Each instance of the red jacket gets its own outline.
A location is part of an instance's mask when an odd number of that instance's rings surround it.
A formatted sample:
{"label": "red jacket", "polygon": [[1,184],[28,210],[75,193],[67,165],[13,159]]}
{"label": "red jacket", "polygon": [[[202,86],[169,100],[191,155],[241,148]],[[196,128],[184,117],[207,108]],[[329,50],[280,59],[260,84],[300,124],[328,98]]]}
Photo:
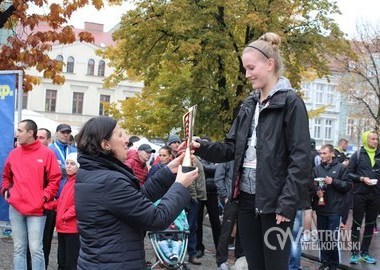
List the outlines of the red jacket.
{"label": "red jacket", "polygon": [[7,189],[9,193],[8,203],[14,207],[19,212],[23,215],[30,216],[42,216],[44,208],[44,197],[48,201],[53,199],[58,190],[61,173],[55,154],[47,147],[41,144],[37,139],[35,142],[13,149],[10,153],[5,163],[3,172],[2,187],[1,191],[3,195]]}
{"label": "red jacket", "polygon": [[56,224],[56,231],[62,233],[78,233],[78,228],[75,207],[74,191],[75,189],[75,175],[71,175],[65,184],[58,200],[45,204],[46,209],[57,209]]}
{"label": "red jacket", "polygon": [[127,156],[125,163],[129,168],[131,168],[135,176],[139,181],[139,185],[142,186],[145,182],[147,178],[148,173],[148,169],[145,162],[142,162],[138,156],[138,154],[137,150],[132,149],[128,151]]}

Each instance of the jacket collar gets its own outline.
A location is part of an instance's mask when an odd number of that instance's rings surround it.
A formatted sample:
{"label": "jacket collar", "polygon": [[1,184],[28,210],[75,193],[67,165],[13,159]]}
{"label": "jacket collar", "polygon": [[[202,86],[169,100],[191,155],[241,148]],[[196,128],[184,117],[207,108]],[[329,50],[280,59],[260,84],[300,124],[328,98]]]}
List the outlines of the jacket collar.
{"label": "jacket collar", "polygon": [[35,141],[29,144],[27,144],[21,145],[21,149],[24,151],[32,152],[38,149],[42,145],[40,141],[39,140],[35,140]]}

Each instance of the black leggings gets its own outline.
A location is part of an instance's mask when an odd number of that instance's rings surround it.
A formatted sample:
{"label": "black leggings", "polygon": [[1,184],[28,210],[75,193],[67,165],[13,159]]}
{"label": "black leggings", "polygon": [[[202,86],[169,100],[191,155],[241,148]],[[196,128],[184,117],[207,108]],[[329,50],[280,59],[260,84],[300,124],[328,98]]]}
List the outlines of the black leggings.
{"label": "black leggings", "polygon": [[[249,270],[281,270],[288,269],[290,250],[290,240],[288,236],[284,241],[284,235],[280,232],[288,232],[291,236],[293,222],[283,222],[277,225],[275,217],[275,213],[265,214],[255,214],[255,196],[247,193],[241,192],[239,198],[238,222],[240,239],[244,254],[247,260]],[[271,228],[272,232],[268,231]]]}
{"label": "black leggings", "polygon": [[369,195],[365,194],[354,194],[353,201],[353,222],[351,232],[352,247],[352,252],[355,253],[359,252],[358,248],[360,236],[360,231],[362,224],[364,216],[365,216],[365,225],[363,237],[361,244],[360,251],[364,253],[368,252],[371,242],[373,233],[374,225],[380,210],[380,196]]}

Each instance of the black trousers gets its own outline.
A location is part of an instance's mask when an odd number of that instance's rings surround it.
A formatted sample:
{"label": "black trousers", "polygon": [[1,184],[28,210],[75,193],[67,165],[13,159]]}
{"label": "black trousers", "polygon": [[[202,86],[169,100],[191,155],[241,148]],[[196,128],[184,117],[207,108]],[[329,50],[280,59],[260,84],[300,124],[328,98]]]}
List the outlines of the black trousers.
{"label": "black trousers", "polygon": [[218,201],[218,197],[217,193],[211,192],[207,192],[207,201],[200,201],[199,208],[197,224],[198,224],[197,230],[196,235],[197,233],[197,244],[196,249],[199,250],[204,251],[205,248],[203,244],[203,228],[202,223],[203,225],[204,211],[204,207],[206,207],[210,222],[211,226],[214,244],[216,249],[218,245],[219,238],[221,230],[221,225],[219,217]]}
{"label": "black trousers", "polygon": [[[237,201],[231,201],[233,202],[228,201],[224,207],[223,215],[223,219],[221,227],[221,231],[216,252],[216,262],[218,267],[223,263],[225,263],[228,259],[228,247],[230,238],[234,225],[236,224],[238,212],[238,205]],[[240,242],[239,233],[238,230],[236,234],[235,247],[235,258],[239,258],[243,256],[243,253]]]}
{"label": "black trousers", "polygon": [[77,262],[79,254],[80,246],[79,233],[71,233],[73,234],[65,233],[58,233],[58,269],[61,270],[76,270],[77,268]]}
{"label": "black trousers", "polygon": [[256,214],[255,209],[255,195],[241,192],[239,197],[238,223],[240,239],[244,254],[247,260],[249,270],[281,270],[288,269],[289,265],[290,247],[290,238],[285,236],[286,232],[291,235],[293,222],[283,222],[277,225],[275,217],[275,213],[265,214]]}
{"label": "black trousers", "polygon": [[360,250],[363,254],[364,253],[368,252],[372,239],[374,226],[378,215],[380,210],[380,196],[369,195],[365,194],[354,194],[353,199],[353,222],[351,230],[352,250],[353,253],[357,253],[360,251],[358,250],[360,235],[360,231],[362,224],[364,216],[365,216],[365,225]]}
{"label": "black trousers", "polygon": [[347,192],[346,197],[346,203],[342,213],[342,221],[341,219],[342,224],[346,225],[348,218],[350,209],[352,209],[353,201],[353,193],[352,188],[351,190]]}

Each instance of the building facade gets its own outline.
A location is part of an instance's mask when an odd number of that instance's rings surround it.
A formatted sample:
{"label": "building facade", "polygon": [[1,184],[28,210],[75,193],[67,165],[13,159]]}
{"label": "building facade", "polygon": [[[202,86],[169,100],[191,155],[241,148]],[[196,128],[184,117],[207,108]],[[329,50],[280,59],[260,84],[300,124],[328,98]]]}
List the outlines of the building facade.
{"label": "building facade", "polygon": [[[54,85],[50,80],[42,79],[42,83],[34,87],[34,89],[24,95],[24,108],[38,112],[51,119],[63,123],[67,123],[73,126],[79,127],[89,119],[95,116],[104,115],[104,102],[112,103],[129,98],[140,92],[143,86],[143,82],[124,81],[118,84],[115,88],[109,89],[104,88],[103,84],[103,80],[113,72],[112,68],[108,65],[108,61],[95,54],[95,52],[113,44],[111,33],[103,32],[103,25],[94,23],[85,23],[85,30],[93,34],[95,41],[94,43],[88,43],[76,41],[72,44],[59,44],[53,45],[53,50],[48,54],[52,58],[59,59],[64,63],[62,71],[65,77],[65,83],[62,85]],[[41,76],[38,72],[31,70],[30,75]]]}

